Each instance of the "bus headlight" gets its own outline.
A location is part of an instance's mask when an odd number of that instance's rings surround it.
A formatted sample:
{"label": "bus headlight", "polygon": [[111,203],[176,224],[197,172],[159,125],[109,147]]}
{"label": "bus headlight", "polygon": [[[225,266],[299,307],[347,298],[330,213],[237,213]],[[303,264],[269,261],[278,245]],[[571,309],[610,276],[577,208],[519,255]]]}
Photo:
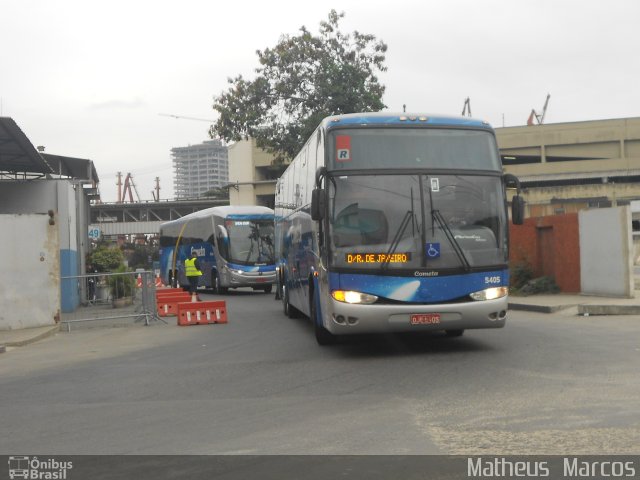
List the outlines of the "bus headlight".
{"label": "bus headlight", "polygon": [[353,291],[334,290],[331,294],[334,299],[338,301],[353,304],[372,304],[379,300],[377,296],[359,292]]}
{"label": "bus headlight", "polygon": [[470,294],[470,297],[474,300],[478,301],[491,300],[503,297],[508,295],[508,287],[493,287],[481,291],[475,292]]}

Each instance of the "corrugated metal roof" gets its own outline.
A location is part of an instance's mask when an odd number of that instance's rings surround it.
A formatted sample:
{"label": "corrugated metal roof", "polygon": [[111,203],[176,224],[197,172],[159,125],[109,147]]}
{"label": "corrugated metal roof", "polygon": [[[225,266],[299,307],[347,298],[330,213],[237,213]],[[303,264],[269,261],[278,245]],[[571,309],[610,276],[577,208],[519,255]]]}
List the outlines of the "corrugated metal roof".
{"label": "corrugated metal roof", "polygon": [[0,172],[9,174],[42,175],[58,175],[75,179],[99,182],[97,172],[91,160],[42,153],[38,152],[26,135],[21,130],[13,119],[9,117],[0,117]]}
{"label": "corrugated metal roof", "polygon": [[41,154],[47,163],[54,169],[54,173],[60,175],[77,179],[94,181],[97,183],[99,182],[98,175],[92,160],[42,153]]}
{"label": "corrugated metal roof", "polygon": [[53,169],[35,148],[13,119],[8,117],[0,117],[0,172],[16,174],[20,173],[39,174],[45,175],[54,173]]}

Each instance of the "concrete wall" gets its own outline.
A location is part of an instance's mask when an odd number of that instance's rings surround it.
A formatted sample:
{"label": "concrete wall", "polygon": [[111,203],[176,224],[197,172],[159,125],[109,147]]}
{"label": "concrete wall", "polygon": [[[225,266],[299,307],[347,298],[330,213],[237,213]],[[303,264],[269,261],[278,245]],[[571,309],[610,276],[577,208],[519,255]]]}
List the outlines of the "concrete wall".
{"label": "concrete wall", "polygon": [[581,249],[578,222],[578,215],[574,214],[558,215],[526,219],[523,225],[510,225],[510,260],[512,265],[523,262],[529,264],[533,270],[534,277],[547,276],[552,276],[562,291],[566,293],[580,293]]}
{"label": "concrete wall", "polygon": [[633,245],[631,227],[631,209],[627,206],[614,208],[585,210],[579,213],[581,261],[581,283],[582,293],[598,295],[616,296],[630,298],[634,298],[633,257]]}
{"label": "concrete wall", "polygon": [[60,310],[60,259],[59,230],[56,217],[56,224],[49,225],[49,216],[45,213],[33,214],[0,214],[0,226],[3,231],[12,233],[0,236],[0,260],[3,266],[0,271],[0,330],[8,330],[53,325],[59,320]]}
{"label": "concrete wall", "polygon": [[229,183],[238,183],[237,187],[230,187],[229,194],[230,205],[254,205],[256,202],[254,186],[248,183],[255,181],[255,167],[253,158],[254,142],[251,140],[242,140],[230,146],[228,151],[229,159]]}
{"label": "concrete wall", "polygon": [[[84,272],[84,259],[88,246],[88,230],[89,216],[88,203],[81,186],[70,180],[0,181],[0,214],[21,215],[37,214],[46,216],[50,209],[55,213],[56,244],[59,248],[55,286],[58,290],[56,305],[65,312],[73,311],[79,304],[81,293],[76,282],[72,280],[60,280],[61,277],[78,275]],[[12,280],[19,290],[30,298],[33,290],[31,283],[34,279],[29,275]],[[0,261],[4,264],[19,256],[19,244],[12,247],[0,250]],[[9,217],[3,217],[4,222],[0,222],[0,228],[5,231],[11,231],[7,224]],[[34,220],[34,229],[39,228]]]}
{"label": "concrete wall", "polygon": [[229,160],[229,183],[237,185],[229,189],[229,195],[230,205],[258,205],[262,203],[257,198],[266,195],[272,197],[275,191],[276,180],[265,183],[254,183],[267,181],[259,168],[271,165],[273,159],[272,155],[257,147],[254,139],[240,141],[230,146],[228,150]]}

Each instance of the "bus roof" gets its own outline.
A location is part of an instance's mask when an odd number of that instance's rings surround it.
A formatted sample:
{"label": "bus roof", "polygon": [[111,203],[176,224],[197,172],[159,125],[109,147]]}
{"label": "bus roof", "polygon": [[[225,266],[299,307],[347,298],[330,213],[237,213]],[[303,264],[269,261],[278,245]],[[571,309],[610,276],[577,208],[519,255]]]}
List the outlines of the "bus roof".
{"label": "bus roof", "polygon": [[386,125],[393,126],[397,125],[408,126],[435,126],[468,127],[492,130],[491,125],[485,121],[468,117],[458,116],[451,116],[435,114],[413,113],[373,112],[366,112],[364,113],[356,113],[332,116],[325,118],[322,123],[323,127],[328,130],[340,126],[371,125],[382,126]]}
{"label": "bus roof", "polygon": [[224,218],[236,216],[240,216],[248,218],[252,216],[261,217],[263,218],[269,216],[273,217],[275,211],[270,208],[262,206],[217,206],[197,211],[184,216],[178,219],[161,224],[161,228],[166,225],[171,224],[178,224],[193,219],[217,215]]}

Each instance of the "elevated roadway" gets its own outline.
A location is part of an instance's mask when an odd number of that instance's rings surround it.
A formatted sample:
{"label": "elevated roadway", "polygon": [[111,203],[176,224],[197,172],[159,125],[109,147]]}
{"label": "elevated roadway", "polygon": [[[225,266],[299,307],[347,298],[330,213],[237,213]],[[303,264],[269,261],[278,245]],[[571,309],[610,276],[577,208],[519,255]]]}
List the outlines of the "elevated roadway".
{"label": "elevated roadway", "polygon": [[229,201],[225,199],[219,199],[201,198],[203,199],[183,200],[153,201],[130,203],[105,203],[90,205],[90,228],[99,228],[102,235],[120,235],[153,234],[159,233],[160,224],[169,221],[178,219],[188,214],[210,207],[228,205]]}

